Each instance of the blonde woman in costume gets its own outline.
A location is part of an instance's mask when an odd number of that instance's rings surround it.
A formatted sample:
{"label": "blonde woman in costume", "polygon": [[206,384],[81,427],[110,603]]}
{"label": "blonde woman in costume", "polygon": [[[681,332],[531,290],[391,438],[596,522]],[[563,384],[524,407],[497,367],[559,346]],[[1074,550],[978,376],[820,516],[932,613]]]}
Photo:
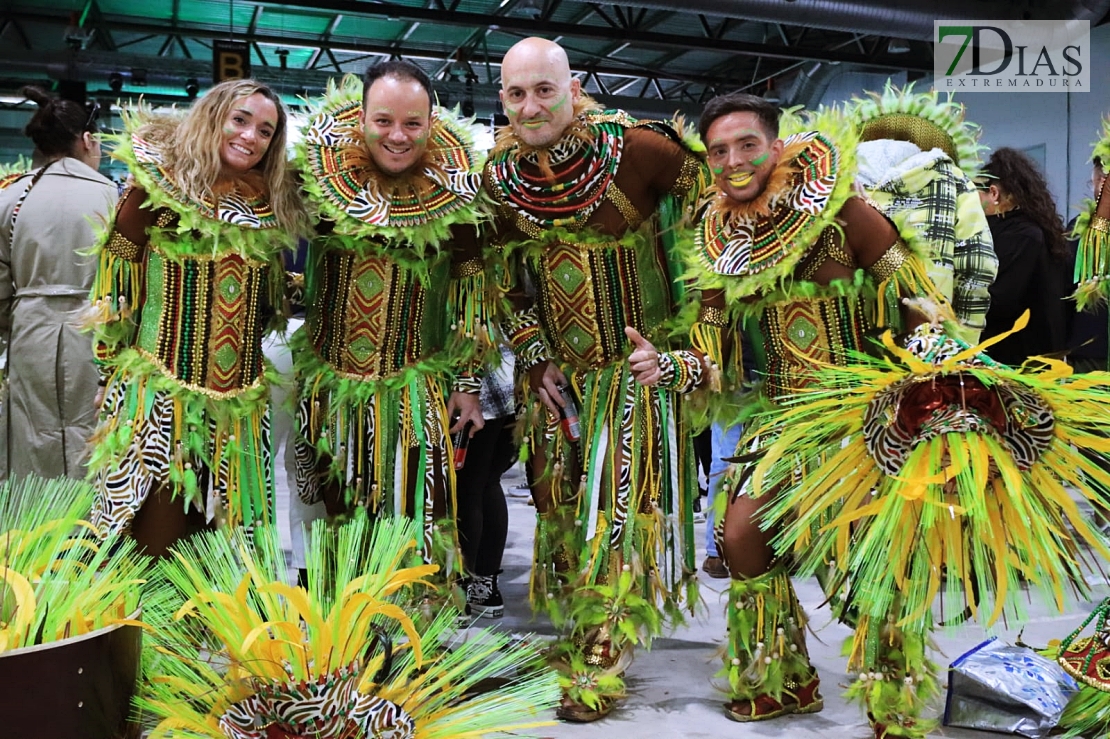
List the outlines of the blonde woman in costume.
{"label": "blonde woman in costume", "polygon": [[269,372],[262,356],[262,337],[285,290],[281,254],[304,225],[303,211],[285,163],[287,115],[276,93],[251,79],[218,84],[182,117],[138,111],[125,116],[126,129],[113,156],[129,165],[131,176],[108,237],[99,250],[99,270],[92,296],[97,311],[96,350],[106,388],[90,467],[99,491],[93,522],[106,531],[128,529],[149,554],[159,555],[193,529],[213,521],[232,526],[272,520],[272,477],[269,435]]}

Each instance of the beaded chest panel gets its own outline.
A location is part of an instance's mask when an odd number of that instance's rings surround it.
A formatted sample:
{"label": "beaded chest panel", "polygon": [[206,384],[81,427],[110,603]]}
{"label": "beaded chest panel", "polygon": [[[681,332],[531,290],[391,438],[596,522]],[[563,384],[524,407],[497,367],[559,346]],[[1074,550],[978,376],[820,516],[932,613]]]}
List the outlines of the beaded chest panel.
{"label": "beaded chest panel", "polygon": [[670,288],[664,267],[654,259],[657,252],[653,245],[641,244],[637,247],[617,242],[595,242],[575,244],[557,242],[545,247],[542,256],[535,261],[532,271],[539,285],[540,317],[555,352],[563,359],[579,367],[597,368],[624,358],[627,342],[623,327],[631,326],[641,332],[655,327],[671,314]]}
{"label": "beaded chest panel", "polygon": [[215,393],[234,393],[252,385],[261,377],[263,366],[261,345],[264,301],[268,293],[269,265],[232,254],[211,258],[170,259],[153,247],[149,253],[146,277],[146,295],[138,331],[137,348],[184,384]]}
{"label": "beaded chest panel", "polygon": [[833,296],[770,304],[760,317],[760,329],[765,340],[767,364],[766,371],[765,391],[771,399],[787,396],[795,389],[808,386],[809,376],[816,362],[840,365],[847,364],[849,352],[862,350],[868,325],[857,297]]}
{"label": "beaded chest panel", "polygon": [[415,274],[387,256],[358,254],[347,250],[328,249],[322,258],[315,288],[317,292],[308,316],[311,338],[318,355],[338,372],[366,379],[389,376],[442,346],[445,336],[446,293],[449,275],[449,257],[444,253],[430,267],[428,284],[422,284]]}

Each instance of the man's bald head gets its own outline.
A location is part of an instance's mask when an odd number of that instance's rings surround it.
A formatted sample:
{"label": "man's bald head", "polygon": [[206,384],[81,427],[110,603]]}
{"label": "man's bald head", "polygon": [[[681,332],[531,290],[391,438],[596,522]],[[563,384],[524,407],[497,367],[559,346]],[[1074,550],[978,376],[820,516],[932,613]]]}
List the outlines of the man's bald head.
{"label": "man's bald head", "polygon": [[558,44],[542,38],[530,37],[515,44],[504,56],[501,67],[502,87],[500,98],[515,134],[527,144],[538,147],[548,146],[559,140],[574,118],[574,104],[580,97],[580,82],[572,77],[566,52]]}
{"label": "man's bald head", "polygon": [[571,75],[568,57],[564,49],[556,43],[539,37],[529,37],[517,43],[508,50],[503,58],[501,72],[503,89],[507,89],[521,73],[531,74],[544,69],[552,78],[569,83]]}

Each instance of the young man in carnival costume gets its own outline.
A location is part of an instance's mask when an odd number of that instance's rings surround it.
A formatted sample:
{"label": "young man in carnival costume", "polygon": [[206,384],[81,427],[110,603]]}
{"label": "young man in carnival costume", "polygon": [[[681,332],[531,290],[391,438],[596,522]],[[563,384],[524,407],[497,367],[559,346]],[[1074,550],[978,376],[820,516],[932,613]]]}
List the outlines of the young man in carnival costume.
{"label": "young man in carnival costume", "polygon": [[105,531],[130,530],[149,554],[160,554],[207,517],[232,526],[270,520],[272,484],[268,397],[271,378],[262,355],[262,337],[286,290],[281,254],[306,225],[299,198],[285,165],[286,114],[278,96],[268,88],[249,79],[218,84],[183,116],[138,111],[124,116],[125,130],[113,155],[129,166],[131,178],[99,254],[100,266],[91,296],[95,311],[96,352],[106,384],[89,467],[99,491],[92,522]]}
{"label": "young man in carnival costume", "polygon": [[699,181],[702,163],[669,124],[637,121],[621,111],[601,111],[572,79],[565,50],[550,41],[529,37],[509,50],[503,60],[501,100],[511,124],[500,131],[486,168],[486,187],[499,207],[497,240],[507,253],[515,283],[508,292],[515,311],[503,326],[517,355],[531,409],[524,424],[533,494],[537,509],[537,538],[532,584],[533,606],[548,612],[568,632],[552,652],[563,677],[565,696],[559,717],[588,722],[606,714],[623,692],[622,673],[630,662],[633,644],[647,642],[659,629],[662,609],[677,616],[684,586],[691,599],[694,568],[692,501],[698,493],[691,439],[674,391],[694,383],[702,367],[688,355],[668,355],[667,378],[660,389],[635,384],[623,360],[644,335],[664,343],[677,303],[677,225]]}
{"label": "young man in carnival costume", "polygon": [[[1080,691],[1072,698],[1058,725],[1068,737],[1104,737],[1110,734],[1110,622],[1110,598],[1103,600],[1076,630],[1066,637],[1054,653],[1058,661],[1080,684]],[[1076,297],[1079,309],[1090,311],[1100,307],[1104,308],[1110,284],[1110,187],[1107,173],[1110,168],[1110,117],[1104,119],[1100,141],[1095,145],[1092,155],[1096,167],[1092,177],[1095,198],[1087,202],[1076,223],[1075,234],[1079,239],[1079,251],[1076,263],[1075,278],[1078,285]],[[1095,632],[1090,636],[1080,636],[1093,620]]]}
{"label": "young man in carnival costume", "polygon": [[310,246],[306,270],[306,325],[291,341],[299,387],[297,470],[299,497],[308,504],[323,499],[330,516],[358,507],[417,519],[425,532],[418,545],[429,562],[440,544],[455,552],[453,535],[438,543],[433,533],[454,521],[454,478],[449,433],[472,432],[484,425],[479,402],[478,350],[490,346],[485,313],[484,267],[478,243],[480,172],[469,127],[447,110],[433,106],[431,82],[423,71],[407,61],[389,61],[368,69],[362,85],[353,77],[330,89],[304,131],[297,157],[307,192],[320,223]]}
{"label": "young man in carnival costume", "polygon": [[847,113],[859,131],[857,183],[863,186],[869,198],[904,232],[928,245],[929,275],[940,294],[948,300],[959,323],[961,338],[972,344],[977,343],[990,303],[989,289],[999,268],[989,227],[973,180],[981,168],[978,126],[964,119],[965,109],[950,98],[942,101],[937,91],[914,94],[912,84],[899,91],[888,82],[881,94],[873,92],[849,102]]}
{"label": "young man in carnival costume", "polygon": [[147,736],[153,739],[188,736],[203,739],[459,739],[508,734],[552,723],[545,719],[559,700],[558,677],[543,665],[532,647],[494,632],[451,644],[458,611],[448,607],[433,618],[424,618],[419,603],[437,566],[423,564],[415,550],[422,528],[408,518],[368,516],[360,509],[352,521],[338,528],[318,521],[311,530],[306,585],[293,587],[285,582],[287,567],[276,528],[260,526],[252,540],[243,533],[209,532],[183,543],[172,560],[162,562],[143,610],[152,646],[138,707],[157,723]]}
{"label": "young man in carnival costume", "polygon": [[[727,377],[736,365],[736,332],[742,323],[757,334],[765,404],[742,443],[720,539],[733,578],[728,605],[729,641],[725,669],[732,693],[727,715],[742,722],[821,709],[817,675],[806,654],[805,619],[788,576],[789,558],[802,576],[826,569],[838,616],[855,626],[848,667],[857,677],[848,696],[863,699],[876,737],[923,737],[931,726],[920,714],[938,689],[933,666],[925,656],[938,591],[990,625],[1005,610],[1018,613],[1021,578],[1040,583],[1059,608],[1069,586],[1085,591],[1078,537],[1107,553],[1103,538],[1080,513],[1065,491],[1093,466],[1075,446],[1092,446],[1091,431],[1105,426],[1107,392],[1102,379],[1071,378],[1066,364],[1044,359],[1050,371],[1010,370],[963,343],[922,318],[943,316],[948,309],[925,274],[926,243],[908,248],[881,213],[853,192],[854,127],[835,111],[823,111],[804,124],[810,130],[779,140],[777,111],[757,97],[733,94],[711,101],[699,122],[718,189],[705,214],[693,260],[703,295],[702,314],[692,333],[694,344]],[[646,350],[629,358],[638,379],[654,380]],[[867,334],[878,327],[886,358],[869,358]],[[950,317],[944,323],[953,334],[960,329]]]}

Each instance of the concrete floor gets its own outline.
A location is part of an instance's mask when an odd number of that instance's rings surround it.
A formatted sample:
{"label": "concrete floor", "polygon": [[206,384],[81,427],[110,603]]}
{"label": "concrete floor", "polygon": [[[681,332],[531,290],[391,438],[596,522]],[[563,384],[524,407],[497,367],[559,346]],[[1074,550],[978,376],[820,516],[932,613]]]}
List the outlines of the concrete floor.
{"label": "concrete floor", "polygon": [[[557,723],[528,734],[547,739],[645,739],[745,737],[865,739],[871,735],[861,708],[845,703],[841,693],[848,680],[839,648],[851,631],[830,619],[829,609],[820,607],[823,597],[815,580],[795,581],[798,596],[811,618],[810,652],[822,679],[825,708],[818,714],[786,717],[759,723],[739,724],[727,719],[722,709],[725,697],[714,677],[720,665],[719,653],[725,632],[724,599],[728,580],[715,580],[700,572],[703,602],[689,622],[656,640],[650,652],[640,651],[626,677],[630,696],[609,716],[595,724],[580,725]],[[526,599],[532,548],[534,509],[529,503],[520,467],[508,472],[503,481],[509,500],[510,527],[500,583],[506,606],[505,616],[498,620],[483,619],[466,633],[476,637],[481,627],[550,635],[555,633],[547,619],[533,619]],[[1066,617],[1032,609],[1029,621],[1000,627],[993,633],[1011,643],[1024,627],[1023,641],[1038,647],[1065,636],[1080,623],[1091,606],[1082,606]],[[941,651],[934,659],[944,666],[989,636],[978,626],[966,625],[956,630],[935,635]],[[965,739],[997,737],[1001,735],[941,726],[933,735]],[[279,521],[285,521],[288,487],[279,481]],[[943,695],[930,714],[938,717],[943,710]],[[1096,595],[1100,598],[1110,593],[1110,588],[1102,585]],[[705,554],[699,550],[699,565]]]}

